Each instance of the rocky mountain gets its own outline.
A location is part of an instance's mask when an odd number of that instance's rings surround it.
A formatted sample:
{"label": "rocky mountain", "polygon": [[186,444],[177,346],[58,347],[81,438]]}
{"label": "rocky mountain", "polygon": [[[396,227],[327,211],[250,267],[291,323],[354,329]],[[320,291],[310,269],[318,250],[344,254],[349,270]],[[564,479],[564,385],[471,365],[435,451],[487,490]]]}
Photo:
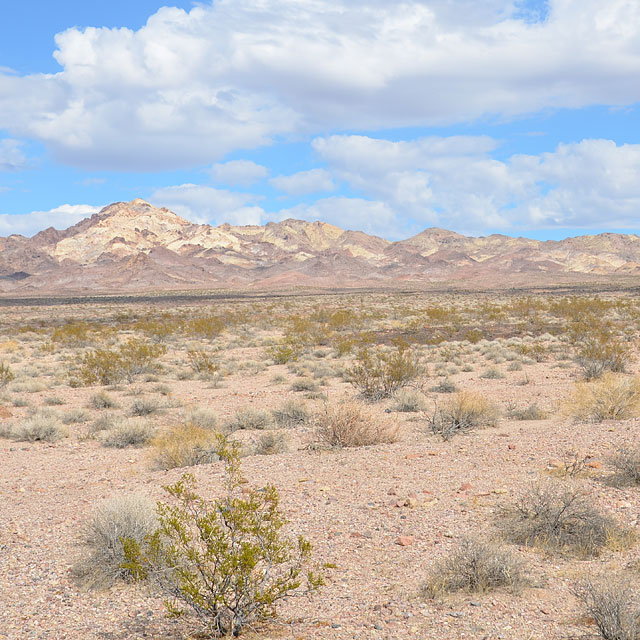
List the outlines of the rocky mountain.
{"label": "rocky mountain", "polygon": [[131,292],[162,290],[317,287],[429,286],[440,282],[460,286],[489,286],[581,282],[640,275],[640,236],[608,233],[547,242],[496,235],[474,238],[437,228],[428,229],[404,241],[392,242],[357,231],[347,231],[326,223],[290,219],[261,226],[204,225],[191,223],[165,208],[156,208],[139,198],[127,203],[117,202],[62,232],[50,227],[31,238],[15,235],[0,239],[0,293],[24,295],[46,293]]}

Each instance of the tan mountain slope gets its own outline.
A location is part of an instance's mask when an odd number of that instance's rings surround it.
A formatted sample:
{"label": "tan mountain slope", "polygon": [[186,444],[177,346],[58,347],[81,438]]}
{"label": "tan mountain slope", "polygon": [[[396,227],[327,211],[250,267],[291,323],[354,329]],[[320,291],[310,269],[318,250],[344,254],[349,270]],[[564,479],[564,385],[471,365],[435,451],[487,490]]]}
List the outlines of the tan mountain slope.
{"label": "tan mountain slope", "polygon": [[207,288],[330,286],[419,286],[442,282],[488,286],[538,281],[546,275],[558,281],[575,281],[590,277],[640,275],[640,237],[610,233],[545,242],[496,234],[476,239],[439,228],[430,228],[404,241],[392,242],[357,231],[347,231],[326,223],[290,219],[261,226],[208,225],[191,223],[165,208],[157,208],[139,198],[128,203],[118,202],[65,230],[47,229],[30,238],[15,235],[0,239],[0,292],[23,294],[42,292],[130,291]]}

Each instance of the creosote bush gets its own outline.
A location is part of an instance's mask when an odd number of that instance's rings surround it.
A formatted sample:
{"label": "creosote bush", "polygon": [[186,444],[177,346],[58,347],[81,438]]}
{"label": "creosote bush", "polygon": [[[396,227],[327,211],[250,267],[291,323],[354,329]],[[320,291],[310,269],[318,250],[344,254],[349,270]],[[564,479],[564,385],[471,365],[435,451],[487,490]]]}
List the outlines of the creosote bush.
{"label": "creosote bush", "polygon": [[607,371],[621,373],[625,372],[631,357],[629,346],[606,330],[594,331],[592,327],[589,333],[580,335],[577,339],[577,346],[576,359],[581,368],[586,381],[601,377]]}
{"label": "creosote bush", "polygon": [[506,587],[515,590],[524,585],[526,581],[521,563],[510,550],[499,547],[493,544],[466,539],[446,557],[435,566],[423,587],[423,596],[432,598],[457,591],[465,591],[469,593],[481,593],[501,587]]}
{"label": "creosote bush", "polygon": [[157,436],[152,443],[152,452],[154,467],[165,470],[210,463],[218,460],[217,450],[218,434],[211,429],[199,426],[192,422],[175,426]]}
{"label": "creosote bush", "polygon": [[104,391],[101,391],[91,396],[89,403],[91,407],[100,410],[115,408],[118,406],[117,402],[108,394]]}
{"label": "creosote bush", "polygon": [[188,351],[187,352],[187,357],[191,368],[195,373],[211,375],[217,372],[219,368],[219,365],[208,352],[202,349],[193,349]]}
{"label": "creosote bush", "polygon": [[0,388],[4,387],[10,382],[15,379],[15,375],[12,371],[8,364],[3,363],[5,362],[0,361]]}
{"label": "creosote bush", "polygon": [[602,375],[601,379],[590,382],[577,383],[571,396],[565,406],[565,412],[577,419],[595,422],[600,422],[607,419],[620,420],[640,416],[640,377],[616,374],[608,372]]}
{"label": "creosote bush", "polygon": [[125,540],[126,568],[139,578],[147,577],[160,593],[167,597],[166,605],[171,616],[182,616],[188,611],[194,613],[206,634],[218,636],[237,636],[248,625],[274,618],[278,602],[297,594],[317,589],[323,581],[310,567],[311,545],[302,537],[294,540],[282,535],[286,522],[280,511],[278,491],[272,485],[245,493],[241,491],[244,481],[240,469],[238,449],[220,437],[217,452],[225,466],[225,495],[210,501],[198,495],[194,477],[186,474],[176,483],[165,488],[171,499],[170,503],[159,502],[157,506],[159,527],[142,543],[131,538]]}
{"label": "creosote bush", "polygon": [[437,406],[433,413],[428,419],[432,433],[441,435],[444,440],[448,440],[456,434],[470,431],[477,428],[493,426],[497,423],[499,413],[498,408],[485,397],[477,393],[466,391],[462,391],[451,395],[441,406]]}
{"label": "creosote bush", "polygon": [[145,537],[153,532],[157,525],[154,502],[145,496],[133,494],[111,498],[97,507],[83,533],[83,542],[87,553],[73,568],[73,574],[83,588],[92,589],[109,588],[118,581],[132,581],[131,571],[122,566],[126,562],[123,539],[131,539],[140,544],[144,541]]}
{"label": "creosote bush", "polygon": [[501,522],[506,539],[516,544],[537,547],[549,552],[553,552],[585,558],[596,556],[607,546],[618,549],[628,547],[634,541],[631,532],[618,525],[612,518],[603,514],[589,502],[583,493],[578,490],[550,483],[545,486],[536,486],[524,493],[516,504],[503,510]]}
{"label": "creosote bush", "polygon": [[398,390],[415,382],[420,378],[426,375],[426,369],[419,362],[418,358],[410,349],[403,346],[399,346],[389,352],[379,349],[363,348],[359,350],[352,366],[345,371],[345,379],[354,386],[364,398],[371,400],[377,400],[391,396]]}
{"label": "creosote bush", "polygon": [[365,446],[395,442],[398,438],[398,427],[385,422],[381,422],[359,403],[346,401],[334,406],[327,405],[314,416],[314,433],[316,441],[320,444],[336,448]]}
{"label": "creosote bush", "polygon": [[137,375],[153,371],[156,367],[156,360],[167,351],[163,344],[155,344],[136,338],[132,338],[115,349],[99,349],[87,352],[79,359],[77,368],[72,373],[72,383],[76,385],[91,385],[96,384],[107,385],[116,384],[124,380],[132,382]]}

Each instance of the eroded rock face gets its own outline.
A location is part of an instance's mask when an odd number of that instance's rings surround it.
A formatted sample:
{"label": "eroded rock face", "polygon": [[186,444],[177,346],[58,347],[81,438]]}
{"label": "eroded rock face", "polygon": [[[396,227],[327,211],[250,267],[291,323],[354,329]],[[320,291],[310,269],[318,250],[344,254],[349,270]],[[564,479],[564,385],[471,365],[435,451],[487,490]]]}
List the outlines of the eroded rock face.
{"label": "eroded rock face", "polygon": [[30,238],[15,235],[0,239],[0,292],[25,294],[46,291],[65,292],[246,287],[335,286],[385,286],[447,282],[495,286],[555,279],[574,281],[595,276],[640,275],[640,236],[606,233],[547,242],[496,235],[474,239],[435,227],[406,240],[394,243],[359,231],[347,231],[326,223],[290,219],[261,226],[242,226],[193,224],[165,208],[156,208],[141,198],[109,205],[96,214],[63,231],[47,229]]}

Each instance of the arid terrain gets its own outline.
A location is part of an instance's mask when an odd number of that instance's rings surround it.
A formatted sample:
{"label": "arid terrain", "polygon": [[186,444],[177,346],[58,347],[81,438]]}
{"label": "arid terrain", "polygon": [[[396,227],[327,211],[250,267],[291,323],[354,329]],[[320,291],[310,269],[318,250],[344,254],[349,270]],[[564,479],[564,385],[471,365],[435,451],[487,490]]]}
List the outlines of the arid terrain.
{"label": "arid terrain", "polygon": [[[194,618],[169,619],[161,598],[147,584],[118,580],[89,589],[100,568],[89,561],[86,528],[104,501],[135,494],[166,501],[164,488],[188,471],[196,477],[200,494],[210,500],[222,494],[223,462],[188,456],[220,432],[240,444],[247,491],[272,483],[278,491],[287,535],[302,534],[313,544],[312,556],[326,582],[317,592],[281,601],[275,622],[246,631],[246,637],[312,639],[489,639],[530,640],[601,637],[585,603],[574,593],[586,581],[621,580],[638,595],[640,546],[634,542],[640,514],[640,491],[620,456],[639,466],[640,395],[637,341],[640,327],[640,301],[633,293],[451,294],[361,292],[355,293],[200,299],[56,301],[4,305],[0,323],[0,639],[107,640],[201,638]],[[553,546],[550,531],[520,541],[506,522],[537,488],[577,496],[605,525],[603,537],[577,527],[578,545]],[[440,564],[468,539],[495,544],[522,573],[521,581],[475,592],[448,588],[436,579]],[[355,411],[360,440],[332,440],[341,415]],[[456,401],[478,408],[477,420],[450,421],[448,412]],[[593,400],[603,388],[607,399],[599,403]]]}
{"label": "arid terrain", "polygon": [[0,294],[25,296],[50,293],[61,294],[130,293],[217,289],[252,289],[260,291],[299,287],[340,288],[418,288],[452,286],[471,289],[522,286],[572,284],[634,283],[640,272],[640,236],[610,233],[545,242],[496,234],[475,238],[433,227],[405,240],[393,242],[355,230],[345,230],[326,223],[290,219],[261,226],[213,226],[191,223],[165,208],[157,208],[140,199],[115,203],[65,230],[47,229],[30,238],[14,235],[0,239]]}

